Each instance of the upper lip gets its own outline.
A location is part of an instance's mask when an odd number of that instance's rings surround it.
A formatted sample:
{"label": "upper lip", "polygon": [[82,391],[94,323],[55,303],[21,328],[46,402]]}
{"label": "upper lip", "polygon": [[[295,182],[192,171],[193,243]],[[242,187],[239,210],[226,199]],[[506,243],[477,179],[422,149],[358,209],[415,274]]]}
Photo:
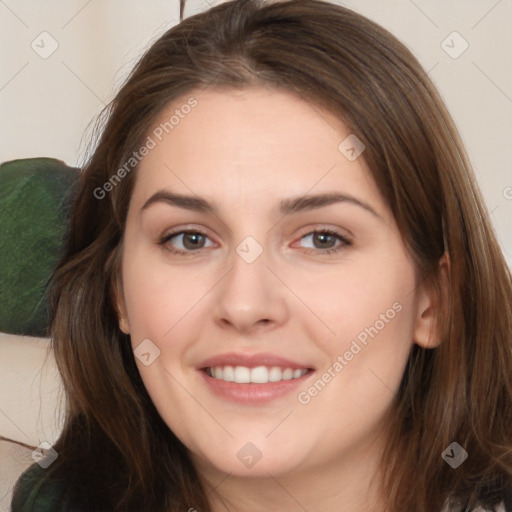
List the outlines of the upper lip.
{"label": "upper lip", "polygon": [[261,366],[276,367],[296,369],[312,369],[310,365],[301,363],[270,353],[247,354],[235,353],[224,353],[207,359],[198,365],[198,369],[203,370],[207,368],[222,366],[242,366],[250,368]]}

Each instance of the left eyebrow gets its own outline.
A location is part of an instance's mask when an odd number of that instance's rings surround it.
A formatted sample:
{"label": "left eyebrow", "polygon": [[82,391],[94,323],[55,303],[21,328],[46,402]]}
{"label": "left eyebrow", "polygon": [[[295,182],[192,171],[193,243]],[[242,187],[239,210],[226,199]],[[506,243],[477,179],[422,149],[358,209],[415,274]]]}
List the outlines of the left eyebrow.
{"label": "left eyebrow", "polygon": [[[324,193],[322,194],[299,196],[284,199],[280,201],[278,211],[281,215],[285,216],[303,211],[316,209],[328,206],[337,203],[348,203],[359,207],[367,211],[378,218],[383,219],[370,205],[365,202],[350,195],[339,193]],[[189,210],[217,215],[217,209],[205,199],[201,197],[185,195],[172,192],[165,190],[160,190],[151,196],[144,204],[140,210],[144,210],[156,203],[163,203]]]}
{"label": "left eyebrow", "polygon": [[365,202],[350,195],[342,193],[325,193],[323,194],[299,196],[281,200],[279,208],[279,212],[283,215],[287,215],[302,211],[315,209],[328,206],[337,203],[349,203],[364,209],[379,218],[383,219],[370,205]]}

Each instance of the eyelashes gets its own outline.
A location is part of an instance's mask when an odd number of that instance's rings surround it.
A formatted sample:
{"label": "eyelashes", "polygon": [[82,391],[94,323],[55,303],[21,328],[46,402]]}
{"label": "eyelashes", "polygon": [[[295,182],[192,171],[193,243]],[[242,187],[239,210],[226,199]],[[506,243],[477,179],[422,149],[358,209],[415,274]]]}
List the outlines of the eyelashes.
{"label": "eyelashes", "polygon": [[[204,246],[194,248],[198,241],[209,239],[208,234],[196,229],[194,230],[184,230],[168,233],[163,236],[157,244],[166,248],[166,250],[173,254],[185,256],[197,255],[203,249],[208,248]],[[346,237],[340,233],[331,229],[315,229],[306,232],[301,235],[299,241],[307,238],[312,237],[313,242],[320,240],[320,244],[334,240],[339,242],[338,246],[334,247],[305,248],[306,252],[310,254],[329,255],[338,253],[343,249],[352,245],[352,242]],[[170,243],[173,239],[181,239],[182,249],[178,249]],[[188,243],[192,241],[192,248],[187,249],[184,242]]]}
{"label": "eyelashes", "polygon": [[200,231],[196,230],[189,230],[185,231],[180,231],[172,233],[167,234],[160,240],[159,245],[165,246],[171,253],[184,255],[191,254],[195,254],[203,248],[188,250],[182,250],[173,248],[169,243],[172,239],[182,236],[186,236],[193,235],[197,238],[197,237],[204,238],[209,238],[206,234]]}
{"label": "eyelashes", "polygon": [[338,252],[347,246],[351,246],[351,241],[339,232],[333,230],[327,229],[315,229],[300,237],[300,241],[301,240],[308,237],[314,237],[311,239],[315,240],[315,237],[319,236],[323,238],[327,235],[328,238],[333,239],[337,239],[341,243],[335,248],[331,248],[309,249],[314,252],[321,251],[321,254],[333,254]]}

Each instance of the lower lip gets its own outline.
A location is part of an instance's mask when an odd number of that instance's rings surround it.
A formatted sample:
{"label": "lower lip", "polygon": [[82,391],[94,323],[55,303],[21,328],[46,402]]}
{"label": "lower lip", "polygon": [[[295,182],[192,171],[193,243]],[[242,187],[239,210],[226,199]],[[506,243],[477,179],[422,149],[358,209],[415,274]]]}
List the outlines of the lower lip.
{"label": "lower lip", "polygon": [[299,378],[267,383],[263,384],[253,383],[242,384],[233,382],[227,382],[223,380],[210,377],[204,370],[200,370],[201,375],[209,389],[215,394],[220,397],[239,404],[259,404],[266,403],[295,391],[312,375],[313,371],[311,370]]}

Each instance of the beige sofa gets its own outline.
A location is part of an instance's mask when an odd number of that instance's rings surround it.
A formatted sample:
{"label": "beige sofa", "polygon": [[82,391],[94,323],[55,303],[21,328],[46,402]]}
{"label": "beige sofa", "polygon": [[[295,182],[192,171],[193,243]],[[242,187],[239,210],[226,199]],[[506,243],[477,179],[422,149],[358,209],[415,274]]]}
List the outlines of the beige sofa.
{"label": "beige sofa", "polygon": [[[64,409],[64,399],[62,385],[55,363],[48,339],[13,335],[0,333],[0,512],[9,512],[13,486],[20,474],[35,461],[32,457],[33,447],[39,446],[43,441],[52,445],[58,437],[62,428]],[[18,444],[6,440],[16,441]]]}

